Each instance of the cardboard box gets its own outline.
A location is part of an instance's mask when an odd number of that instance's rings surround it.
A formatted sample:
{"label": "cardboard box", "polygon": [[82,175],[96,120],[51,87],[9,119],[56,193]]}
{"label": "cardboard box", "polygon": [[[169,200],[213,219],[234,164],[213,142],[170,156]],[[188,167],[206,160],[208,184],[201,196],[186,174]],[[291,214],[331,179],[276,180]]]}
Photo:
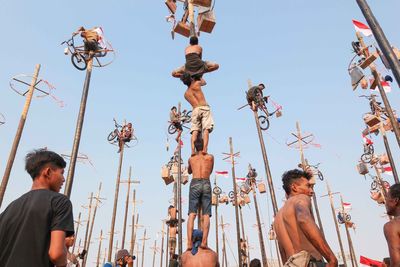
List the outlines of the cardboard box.
{"label": "cardboard box", "polygon": [[175,1],[171,0],[165,0],[165,3],[169,10],[172,14],[175,14],[177,7]]}
{"label": "cardboard box", "polygon": [[204,13],[199,14],[197,19],[199,31],[210,33],[212,32],[214,27],[216,23],[215,15],[213,11],[211,10]]}
{"label": "cardboard box", "polygon": [[175,32],[182,35],[186,37],[190,37],[190,26],[187,24],[183,22],[178,22],[180,23],[177,23],[174,29],[174,33]]}

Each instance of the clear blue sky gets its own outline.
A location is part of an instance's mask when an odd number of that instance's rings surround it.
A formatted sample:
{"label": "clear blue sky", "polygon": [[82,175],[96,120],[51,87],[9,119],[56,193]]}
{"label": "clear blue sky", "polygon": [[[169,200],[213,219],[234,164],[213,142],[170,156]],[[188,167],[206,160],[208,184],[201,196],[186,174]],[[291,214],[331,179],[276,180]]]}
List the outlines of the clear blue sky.
{"label": "clear blue sky", "polygon": [[[60,153],[69,153],[71,149],[84,78],[84,74],[72,66],[60,43],[80,26],[102,26],[106,36],[117,52],[116,62],[105,68],[93,70],[80,151],[88,155],[96,168],[78,163],[72,195],[75,217],[81,210],[84,218],[88,215],[80,206],[87,203],[87,196],[103,182],[102,196],[108,199],[98,211],[93,237],[97,237],[101,229],[109,232],[118,160],[117,148],[108,144],[106,137],[113,128],[112,118],[132,120],[140,145],[126,151],[122,178],[127,177],[129,165],[133,167],[133,176],[142,182],[136,186],[138,199],[143,200],[143,204],[139,205],[140,223],[145,226],[151,238],[146,246],[151,247],[161,228],[161,220],[167,216],[168,201],[172,195],[172,185],[166,187],[160,177],[160,169],[173,153],[165,149],[169,108],[179,102],[186,108],[190,107],[183,98],[184,86],[170,75],[172,69],[183,64],[187,39],[177,35],[174,41],[170,36],[171,25],[164,21],[169,12],[162,1],[35,1],[12,1],[0,0],[0,22],[3,38],[0,53],[0,112],[6,116],[7,123],[0,127],[0,173],[3,173],[25,99],[9,90],[9,80],[16,74],[33,72],[36,63],[42,64],[40,76],[56,86],[55,94],[67,104],[61,109],[51,98],[33,99],[2,208],[29,189],[32,181],[24,171],[24,154],[35,148],[46,147]],[[244,176],[249,162],[258,170],[261,178],[266,178],[253,117],[249,109],[235,110],[244,103],[248,78],[255,83],[264,82],[267,86],[266,92],[276,102],[283,106],[283,117],[271,120],[270,130],[264,134],[279,206],[284,195],[279,178],[284,171],[296,167],[300,159],[297,151],[286,147],[285,143],[295,129],[295,122],[299,121],[304,132],[313,132],[322,149],[310,148],[304,152],[311,163],[321,162],[321,169],[329,181],[334,191],[340,191],[353,206],[352,217],[358,228],[352,235],[357,255],[381,259],[388,254],[382,231],[384,208],[377,205],[369,197],[369,181],[357,174],[355,166],[362,152],[361,131],[363,127],[362,114],[368,111],[368,103],[357,96],[365,92],[351,90],[347,69],[348,62],[352,56],[350,42],[355,39],[355,31],[351,22],[353,18],[365,22],[355,1],[228,1],[217,1],[215,7],[217,24],[213,33],[200,35],[204,58],[221,63],[219,71],[206,76],[208,84],[203,90],[215,116],[216,127],[211,136],[209,152],[215,155],[215,170],[229,170],[229,165],[222,161],[222,152],[229,152],[228,137],[233,137],[234,149],[241,152],[236,176]],[[399,2],[394,0],[369,3],[391,43],[399,46],[398,23]],[[328,243],[338,252],[338,246],[328,200],[318,198]],[[251,241],[251,257],[260,257],[255,222],[254,207],[244,207],[246,231]],[[265,237],[272,218],[270,203],[265,194],[259,198]],[[227,232],[234,252],[235,246],[234,209],[230,206],[224,206],[219,209],[231,226]],[[122,215],[127,185],[121,184],[116,230],[122,231]],[[393,91],[389,96],[393,109],[399,109],[398,84],[392,83]],[[186,162],[189,155],[189,134],[185,132],[183,156]],[[225,192],[231,190],[232,180],[221,178],[218,182]],[[399,149],[390,133],[389,138],[395,159],[399,159]],[[93,238],[89,262],[94,260],[98,241]],[[374,137],[377,152],[382,153],[384,149],[381,138]],[[318,195],[326,194],[325,183],[318,183],[316,189]],[[214,224],[213,219],[209,242],[213,249],[215,243]],[[152,250],[146,249],[146,266],[150,266]],[[188,189],[188,184],[183,189],[183,196],[187,201]],[[183,13],[179,4],[178,17]],[[387,181],[393,182],[392,177],[386,176]],[[188,209],[185,201],[183,215]],[[170,147],[175,146],[170,136]],[[114,240],[122,239],[120,233]],[[345,240],[344,227],[341,237]],[[267,242],[268,252],[271,244]]]}

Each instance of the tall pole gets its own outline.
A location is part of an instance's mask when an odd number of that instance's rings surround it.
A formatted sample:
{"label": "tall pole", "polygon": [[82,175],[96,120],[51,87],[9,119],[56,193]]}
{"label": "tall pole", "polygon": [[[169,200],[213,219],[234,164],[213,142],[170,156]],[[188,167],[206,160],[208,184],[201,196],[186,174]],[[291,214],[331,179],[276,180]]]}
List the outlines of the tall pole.
{"label": "tall pole", "polygon": [[153,253],[152,266],[153,267],[155,266],[155,262],[156,250],[157,246],[156,248],[156,241],[157,241],[155,238],[154,243],[154,249]]}
{"label": "tall pole", "polygon": [[[219,262],[219,242],[218,225],[218,213],[219,199],[219,195],[215,194],[216,198],[215,213],[215,219],[216,237],[216,248],[217,258]],[[214,188],[218,187],[217,186],[217,179],[215,175],[214,182]]]}
{"label": "tall pole", "polygon": [[381,126],[382,131],[381,132],[383,139],[386,151],[387,154],[389,159],[390,165],[392,169],[393,174],[395,182],[396,183],[400,183],[399,180],[397,170],[394,161],[389,144],[387,138],[385,130]]}
{"label": "tall pole", "polygon": [[85,249],[86,249],[87,252],[86,253],[82,263],[82,267],[85,267],[86,265],[87,257],[89,253],[90,244],[95,221],[95,219],[97,211],[97,207],[99,206],[100,198],[100,193],[102,185],[102,183],[99,184],[99,188],[97,194],[96,198],[95,196],[96,201],[96,205],[95,203],[93,214],[89,232],[88,241]]}
{"label": "tall pole", "polygon": [[161,242],[160,260],[160,267],[162,267],[163,263],[163,259],[164,247],[164,237],[165,233],[164,229],[165,225],[163,220],[162,225],[162,229],[161,233],[162,237]]}
{"label": "tall pole", "polygon": [[169,265],[168,259],[169,255],[169,237],[170,239],[169,232],[169,227],[170,227],[168,224],[168,228],[166,232],[166,254],[165,252],[166,256],[165,255],[166,259],[165,257],[166,265],[166,267],[170,266]]}
{"label": "tall pole", "polygon": [[143,240],[142,252],[142,256],[141,256],[142,258],[141,267],[144,267],[144,255],[145,247],[145,243],[147,239],[146,238],[146,230],[145,228],[144,235],[144,236],[142,240]]}
{"label": "tall pole", "polygon": [[231,162],[232,166],[232,176],[234,195],[235,212],[236,226],[237,246],[238,253],[239,267],[242,267],[243,265],[240,248],[240,233],[239,218],[239,214],[238,205],[239,205],[237,197],[238,191],[237,193],[237,188],[235,172],[235,165],[233,147],[232,141],[232,137],[229,137],[230,153]]}
{"label": "tall pole", "polygon": [[[77,224],[75,234],[75,236],[77,239],[79,231],[79,227],[81,223],[81,212],[79,212],[78,219],[76,222]],[[77,240],[75,239],[72,250],[72,253],[76,252],[75,251],[75,247],[76,241]]]}
{"label": "tall pole", "polygon": [[102,235],[103,231],[101,229],[99,240],[99,245],[98,250],[96,263],[96,267],[99,267],[100,261],[100,256],[102,241],[103,237]]}
{"label": "tall pole", "polygon": [[[242,241],[245,242],[246,242],[246,237],[244,229],[245,228],[244,225],[243,219],[242,208],[239,202],[239,211],[241,227],[242,235]],[[245,262],[248,266],[249,264],[249,258],[247,256],[247,251],[245,251],[246,260],[247,261],[242,263],[244,264]]]}
{"label": "tall pole", "polygon": [[374,37],[387,60],[398,84],[400,87],[400,64],[390,45],[390,44],[385,35],[377,20],[373,14],[369,6],[365,0],[356,0],[356,1],[360,8],[370,28],[373,33]]}
{"label": "tall pole", "polygon": [[90,226],[91,218],[91,214],[93,197],[93,191],[90,195],[89,199],[88,214],[87,223],[85,233],[84,246],[82,247],[86,250],[88,242],[88,235]]}
{"label": "tall pole", "polygon": [[330,201],[330,205],[334,222],[335,223],[335,227],[339,244],[342,256],[344,267],[347,267],[347,264],[345,254],[341,237],[337,220],[336,221],[336,217],[335,210],[333,200],[333,195],[329,186],[328,182],[326,182],[327,189],[328,193],[328,196]]}
{"label": "tall pole", "polygon": [[222,267],[228,267],[227,262],[226,247],[226,243],[225,232],[224,230],[225,226],[223,221],[223,217],[221,214],[221,225],[223,241],[223,246],[222,253],[223,251],[222,260]]}
{"label": "tall pole", "polygon": [[133,203],[132,220],[131,238],[131,241],[130,254],[133,255],[135,240],[134,241],[135,233],[135,223],[136,201],[136,191],[134,188],[133,193]]}
{"label": "tall pole", "polygon": [[1,182],[0,189],[0,207],[1,207],[10,175],[17,151],[22,134],[28,113],[32,98],[37,81],[40,68],[40,64],[37,64],[33,75],[29,89],[26,95],[25,103],[23,109],[20,119],[16,134],[15,135],[12,147],[9,156],[3,177]]}
{"label": "tall pole", "polygon": [[84,119],[89,89],[91,75],[92,71],[93,59],[93,52],[90,52],[89,59],[87,63],[86,76],[84,83],[79,112],[76,127],[73,144],[68,172],[66,182],[64,193],[70,199],[71,194],[76,164],[79,148]]}
{"label": "tall pole", "polygon": [[122,143],[120,152],[119,163],[116,181],[116,186],[114,200],[113,212],[112,217],[110,233],[110,237],[108,251],[108,262],[111,262],[112,253],[113,249],[113,245],[114,233],[116,216],[118,199],[119,192],[120,178],[122,166],[124,150],[125,143]]}
{"label": "tall pole", "polygon": [[[303,142],[301,134],[300,123],[298,122],[296,122],[297,134],[298,141],[297,142],[299,143],[300,153],[302,168],[305,172],[306,170],[306,166],[308,165],[304,156],[303,147]],[[314,193],[312,197],[313,199],[314,207],[318,222],[319,227],[322,233],[322,235],[324,235],[324,231],[322,221],[320,216],[319,209],[318,205],[315,190]]]}
{"label": "tall pole", "polygon": [[262,257],[263,266],[266,267],[268,267],[268,263],[266,254],[265,249],[264,241],[263,236],[260,217],[259,212],[257,199],[255,185],[255,181],[252,182],[252,187],[254,203],[256,213],[256,217],[258,230],[258,234],[260,246],[260,250]]}
{"label": "tall pole", "polygon": [[[356,255],[354,251],[354,248],[351,237],[346,221],[346,219],[344,224],[345,226],[346,234],[348,242],[350,254],[352,265],[352,267],[358,267]],[[342,213],[345,214],[343,198],[341,194],[340,193],[341,207]]]}
{"label": "tall pole", "polygon": [[190,30],[190,35],[192,36],[196,36],[194,21],[194,9],[193,0],[189,0],[188,3],[189,18]]}
{"label": "tall pole", "polygon": [[131,177],[131,167],[130,165],[129,171],[129,175],[127,183],[128,185],[126,201],[125,206],[125,211],[123,227],[122,238],[122,244],[121,249],[124,249],[125,240],[126,228],[127,221],[128,209],[129,202],[130,186],[131,182],[132,184]]}
{"label": "tall pole", "polygon": [[139,219],[139,213],[137,213],[136,216],[135,230],[133,238],[133,244],[137,243],[136,242],[137,231]]}
{"label": "tall pole", "polygon": [[[179,135],[178,142],[178,172],[177,191],[178,205],[177,207],[179,212],[178,213],[178,252],[179,258],[181,257],[182,253],[182,232],[183,234],[182,227],[182,203],[181,188],[182,182],[181,184],[182,179],[181,162],[181,138]],[[179,101],[178,106],[178,114],[180,114],[181,110],[181,104]]]}
{"label": "tall pole", "polygon": [[[374,78],[377,83],[376,83],[387,113],[388,113],[389,119],[393,128],[396,139],[399,146],[400,146],[400,133],[399,124],[397,120],[398,119],[394,117],[393,111],[390,104],[383,87],[381,83],[381,80],[380,75],[376,69],[376,67],[374,63],[370,63],[369,67]],[[356,35],[362,49],[364,56],[366,57],[370,56],[367,48],[364,42],[363,38],[359,32],[356,32]],[[399,85],[399,81],[396,76],[396,79]],[[393,68],[392,70],[395,75],[395,71]],[[359,1],[361,0],[356,0]]]}
{"label": "tall pole", "polygon": [[[258,119],[257,107],[256,109],[252,109],[253,111],[254,116],[260,144],[262,155],[263,157],[265,170],[268,184],[273,207],[274,217],[278,211],[278,207],[276,199],[274,187],[271,173],[267,154],[263,137],[260,126],[260,123]],[[248,84],[249,88],[251,88],[251,82],[249,79]]]}

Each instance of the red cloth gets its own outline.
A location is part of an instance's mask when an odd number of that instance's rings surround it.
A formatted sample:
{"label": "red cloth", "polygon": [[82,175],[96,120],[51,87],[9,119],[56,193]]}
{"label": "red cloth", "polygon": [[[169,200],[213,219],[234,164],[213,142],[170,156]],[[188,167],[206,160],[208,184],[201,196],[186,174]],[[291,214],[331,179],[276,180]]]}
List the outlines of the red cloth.
{"label": "red cloth", "polygon": [[382,266],[382,262],[370,259],[366,257],[362,256],[360,256],[360,263],[368,266],[373,266],[380,267]]}

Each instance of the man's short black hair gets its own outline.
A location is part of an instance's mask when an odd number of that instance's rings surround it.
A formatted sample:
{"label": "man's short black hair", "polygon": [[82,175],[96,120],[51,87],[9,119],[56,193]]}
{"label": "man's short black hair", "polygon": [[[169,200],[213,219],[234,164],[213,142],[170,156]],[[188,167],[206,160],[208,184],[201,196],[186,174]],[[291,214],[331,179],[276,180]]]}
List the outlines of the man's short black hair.
{"label": "man's short black hair", "polygon": [[25,160],[25,169],[30,175],[32,179],[34,179],[39,176],[39,175],[43,168],[49,165],[52,167],[62,168],[66,168],[66,163],[64,159],[59,155],[56,153],[52,151],[48,151],[47,149],[39,149],[31,152],[26,155]]}
{"label": "man's short black hair", "polygon": [[299,180],[297,179],[305,178],[308,180],[310,180],[312,178],[312,174],[309,173],[302,170],[297,169],[293,169],[293,170],[286,171],[282,176],[282,178],[283,186],[282,186],[288,196],[291,192],[291,188],[290,188],[294,181]]}
{"label": "man's short black hair", "polygon": [[190,39],[190,45],[198,45],[199,41],[197,36],[191,36]]}
{"label": "man's short black hair", "polygon": [[261,83],[257,86],[262,87],[263,87],[264,90],[265,86],[263,83]]}
{"label": "man's short black hair", "polygon": [[191,85],[192,79],[191,75],[189,73],[185,72],[184,72],[180,78],[183,83],[187,86],[189,87]]}
{"label": "man's short black hair", "polygon": [[202,137],[201,138],[200,134],[194,142],[194,145],[196,149],[197,153],[198,152],[202,151],[204,147],[204,143]]}
{"label": "man's short black hair", "polygon": [[261,267],[261,261],[259,259],[255,258],[253,259],[252,259],[250,263],[250,267]]}
{"label": "man's short black hair", "polygon": [[392,198],[396,198],[400,199],[400,184],[393,184],[389,189],[389,193]]}
{"label": "man's short black hair", "polygon": [[171,109],[171,111],[175,109],[176,110],[177,109],[176,106],[173,106]]}

